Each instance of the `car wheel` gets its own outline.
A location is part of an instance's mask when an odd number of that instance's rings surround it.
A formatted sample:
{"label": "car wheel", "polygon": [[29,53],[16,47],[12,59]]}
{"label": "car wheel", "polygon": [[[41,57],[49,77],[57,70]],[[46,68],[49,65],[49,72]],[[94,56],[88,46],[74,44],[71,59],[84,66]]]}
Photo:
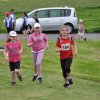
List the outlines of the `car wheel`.
{"label": "car wheel", "polygon": [[71,34],[74,30],[74,28],[72,24],[65,24],[69,29],[68,33]]}

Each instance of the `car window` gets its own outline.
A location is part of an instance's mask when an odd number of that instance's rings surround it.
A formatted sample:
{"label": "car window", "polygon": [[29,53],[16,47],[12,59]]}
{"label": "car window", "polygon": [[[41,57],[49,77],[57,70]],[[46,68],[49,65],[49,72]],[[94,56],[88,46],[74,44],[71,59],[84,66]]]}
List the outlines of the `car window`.
{"label": "car window", "polygon": [[60,15],[60,9],[51,9],[50,12],[50,17],[59,17]]}
{"label": "car window", "polygon": [[60,11],[60,17],[61,17],[65,16],[65,11],[66,10],[62,9]]}
{"label": "car window", "polygon": [[48,16],[48,10],[40,10],[42,11],[38,11],[36,14],[37,17],[40,18],[47,18]]}
{"label": "car window", "polygon": [[50,17],[57,17],[70,16],[71,12],[71,10],[69,9],[51,9],[50,12]]}
{"label": "car window", "polygon": [[71,12],[71,10],[69,9],[65,9],[65,16],[70,16]]}

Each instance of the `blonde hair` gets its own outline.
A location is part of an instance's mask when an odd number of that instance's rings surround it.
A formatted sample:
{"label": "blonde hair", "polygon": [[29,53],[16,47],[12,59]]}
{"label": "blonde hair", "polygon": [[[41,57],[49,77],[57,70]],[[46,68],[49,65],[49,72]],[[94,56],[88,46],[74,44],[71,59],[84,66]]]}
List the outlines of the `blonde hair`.
{"label": "blonde hair", "polygon": [[69,30],[68,26],[66,25],[62,25],[59,30],[61,32],[63,28],[65,28]]}
{"label": "blonde hair", "polygon": [[81,19],[80,18],[79,22],[83,23],[83,20]]}

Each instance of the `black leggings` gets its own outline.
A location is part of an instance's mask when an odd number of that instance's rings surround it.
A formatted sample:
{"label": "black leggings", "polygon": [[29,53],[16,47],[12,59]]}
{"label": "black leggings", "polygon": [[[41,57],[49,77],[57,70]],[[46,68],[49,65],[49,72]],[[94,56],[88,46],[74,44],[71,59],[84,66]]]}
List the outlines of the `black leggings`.
{"label": "black leggings", "polygon": [[71,72],[70,67],[72,62],[72,58],[67,58],[63,60],[60,60],[62,70],[63,74],[63,77],[66,78],[67,77],[67,73],[70,73]]}

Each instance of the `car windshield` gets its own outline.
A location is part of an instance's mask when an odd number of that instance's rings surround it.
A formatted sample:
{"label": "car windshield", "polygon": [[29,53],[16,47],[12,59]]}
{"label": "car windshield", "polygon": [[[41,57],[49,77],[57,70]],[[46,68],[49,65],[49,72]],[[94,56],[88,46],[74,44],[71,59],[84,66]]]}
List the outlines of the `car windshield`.
{"label": "car windshield", "polygon": [[28,14],[28,18],[33,18],[35,16],[36,12],[32,12],[34,13]]}

